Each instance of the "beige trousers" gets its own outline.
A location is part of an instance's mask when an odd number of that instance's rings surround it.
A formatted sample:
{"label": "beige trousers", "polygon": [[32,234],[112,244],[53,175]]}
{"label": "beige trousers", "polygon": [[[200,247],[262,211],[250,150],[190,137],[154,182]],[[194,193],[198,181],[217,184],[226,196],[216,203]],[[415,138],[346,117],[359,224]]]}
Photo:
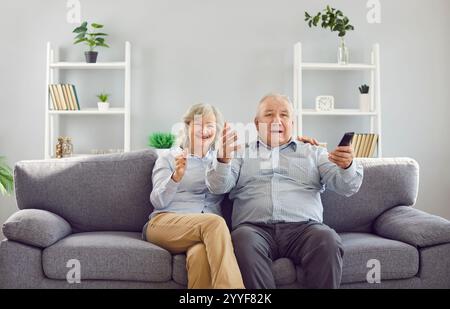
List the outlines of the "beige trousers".
{"label": "beige trousers", "polygon": [[230,234],[227,226],[223,218],[214,214],[194,214],[160,213],[153,217],[149,222],[146,233],[147,240],[167,250],[173,254],[186,253],[186,265],[188,277],[188,288],[221,288],[225,289],[240,288],[244,288],[242,277],[237,262],[234,252]]}

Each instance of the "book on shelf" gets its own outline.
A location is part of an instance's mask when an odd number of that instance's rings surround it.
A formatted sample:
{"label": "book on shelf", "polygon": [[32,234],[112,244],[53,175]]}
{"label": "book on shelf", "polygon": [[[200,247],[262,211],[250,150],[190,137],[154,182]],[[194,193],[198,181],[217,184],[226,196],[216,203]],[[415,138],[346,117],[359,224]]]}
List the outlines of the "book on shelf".
{"label": "book on shelf", "polygon": [[59,108],[59,102],[56,97],[56,93],[54,89],[54,85],[49,85],[49,90],[51,98],[52,105],[52,109],[54,110],[58,110]]}
{"label": "book on shelf", "polygon": [[50,84],[49,89],[50,97],[52,102],[51,107],[52,110],[80,110],[80,107],[76,90],[75,86],[71,84]]}
{"label": "book on shelf", "polygon": [[352,143],[354,151],[355,157],[372,157],[375,151],[378,139],[378,134],[366,133],[364,134],[355,134]]}
{"label": "book on shelf", "polygon": [[80,110],[80,107],[78,98],[75,86],[74,85],[70,85],[72,90],[72,94],[74,98],[76,105],[77,109]]}

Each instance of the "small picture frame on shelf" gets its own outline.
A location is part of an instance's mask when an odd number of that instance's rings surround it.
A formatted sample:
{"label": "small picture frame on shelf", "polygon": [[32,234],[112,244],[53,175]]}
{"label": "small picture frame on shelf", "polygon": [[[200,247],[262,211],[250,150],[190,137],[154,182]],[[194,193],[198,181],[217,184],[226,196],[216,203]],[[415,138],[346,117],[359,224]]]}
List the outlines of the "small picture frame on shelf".
{"label": "small picture frame on shelf", "polygon": [[329,95],[321,95],[316,97],[315,104],[316,111],[330,111],[334,110],[334,97]]}

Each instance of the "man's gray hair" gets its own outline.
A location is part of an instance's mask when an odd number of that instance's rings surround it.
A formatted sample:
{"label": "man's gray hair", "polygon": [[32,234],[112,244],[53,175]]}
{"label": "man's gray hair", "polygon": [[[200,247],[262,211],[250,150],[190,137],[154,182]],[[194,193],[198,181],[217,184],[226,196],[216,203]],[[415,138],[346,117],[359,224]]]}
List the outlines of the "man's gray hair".
{"label": "man's gray hair", "polygon": [[258,106],[257,115],[255,116],[259,116],[260,108],[263,103],[268,99],[274,99],[277,101],[286,101],[288,104],[291,110],[292,114],[291,116],[295,115],[294,114],[294,108],[289,96],[274,92],[267,94],[264,96],[262,98],[259,102]]}

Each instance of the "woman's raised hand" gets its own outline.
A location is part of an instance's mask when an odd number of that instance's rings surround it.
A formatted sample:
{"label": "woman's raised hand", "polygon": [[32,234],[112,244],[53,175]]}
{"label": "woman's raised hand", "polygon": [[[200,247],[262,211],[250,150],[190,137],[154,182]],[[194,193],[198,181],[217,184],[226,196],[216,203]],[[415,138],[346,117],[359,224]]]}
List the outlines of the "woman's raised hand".
{"label": "woman's raised hand", "polygon": [[183,152],[179,154],[175,157],[175,170],[172,175],[172,179],[177,183],[181,181],[184,175],[186,170],[187,160],[187,150],[183,150]]}

